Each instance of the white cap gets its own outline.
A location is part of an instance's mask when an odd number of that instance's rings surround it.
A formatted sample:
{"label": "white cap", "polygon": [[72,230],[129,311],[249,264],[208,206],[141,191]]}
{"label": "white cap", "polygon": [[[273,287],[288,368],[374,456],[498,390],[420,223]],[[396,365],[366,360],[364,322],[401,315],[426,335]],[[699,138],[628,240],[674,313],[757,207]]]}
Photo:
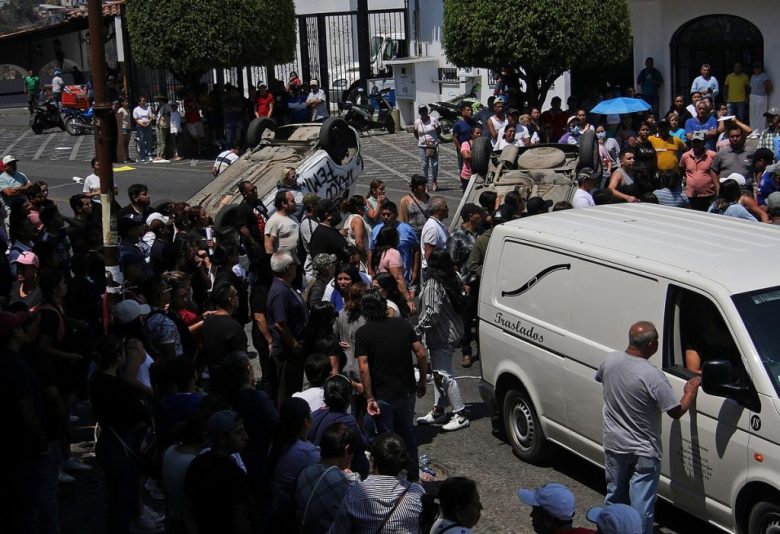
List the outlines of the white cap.
{"label": "white cap", "polygon": [[147,217],[146,222],[147,225],[151,225],[152,221],[158,220],[162,222],[164,224],[168,224],[169,220],[169,218],[165,216],[158,212],[153,212]]}
{"label": "white cap", "polygon": [[746,184],[746,180],[744,176],[738,173],[733,173],[729,175],[730,176],[720,178],[720,182],[722,183],[727,180],[733,180],[737,182],[740,186],[745,186]]}
{"label": "white cap", "polygon": [[150,313],[151,309],[147,304],[140,304],[136,301],[130,299],[126,299],[114,306],[113,311],[114,316],[117,321],[123,324],[128,323],[143,315],[147,315]]}
{"label": "white cap", "polygon": [[3,163],[3,165],[7,165],[10,163],[18,161],[18,159],[13,156],[9,154],[4,157],[2,161]]}

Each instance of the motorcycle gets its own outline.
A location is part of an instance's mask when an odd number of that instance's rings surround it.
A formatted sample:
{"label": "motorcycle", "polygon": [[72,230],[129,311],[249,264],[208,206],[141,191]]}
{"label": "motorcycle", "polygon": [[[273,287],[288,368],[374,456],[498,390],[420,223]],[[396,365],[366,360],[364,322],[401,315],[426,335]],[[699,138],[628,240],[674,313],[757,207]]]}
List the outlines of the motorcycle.
{"label": "motorcycle", "polygon": [[64,124],[64,128],[69,134],[74,136],[83,134],[92,133],[93,127],[93,109],[91,106],[85,111],[73,108],[63,107],[61,113],[61,117]]}
{"label": "motorcycle", "polygon": [[460,118],[460,107],[463,102],[470,103],[474,113],[478,112],[481,108],[482,104],[479,100],[477,95],[480,86],[477,82],[469,92],[454,97],[447,101],[441,101],[429,104],[428,106],[431,113],[436,112],[441,131],[439,137],[442,142],[450,143],[453,139],[453,134],[452,130],[455,122]]}
{"label": "motorcycle", "polygon": [[59,107],[53,99],[43,101],[39,101],[35,107],[33,113],[30,115],[29,124],[35,134],[40,134],[44,131],[50,128],[58,127],[63,130],[65,129],[64,123],[60,115]]}
{"label": "motorcycle", "polygon": [[378,116],[374,118],[374,108],[364,95],[365,92],[362,87],[356,87],[350,93],[341,106],[346,112],[344,118],[348,124],[360,132],[365,132],[374,129],[386,129],[388,133],[395,133],[395,123],[391,115],[391,106],[387,97],[390,91],[389,87],[378,91],[376,87],[372,90],[372,95],[375,99],[378,105]]}

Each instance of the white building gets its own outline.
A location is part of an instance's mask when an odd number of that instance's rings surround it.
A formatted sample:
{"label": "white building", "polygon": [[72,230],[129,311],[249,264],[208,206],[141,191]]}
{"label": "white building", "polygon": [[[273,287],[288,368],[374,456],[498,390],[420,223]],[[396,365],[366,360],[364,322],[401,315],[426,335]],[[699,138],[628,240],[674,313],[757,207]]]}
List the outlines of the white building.
{"label": "white building", "polygon": [[[780,55],[771,52],[778,47],[777,26],[780,15],[778,0],[752,0],[739,2],[734,0],[710,0],[706,2],[681,2],[674,0],[630,0],[629,4],[633,28],[635,72],[642,68],[646,57],[652,57],[664,78],[661,94],[660,107],[667,110],[675,93],[689,94],[691,82],[698,74],[702,63],[711,64],[713,74],[721,84],[721,94],[724,94],[723,83],[737,61],[743,62],[744,72],[751,73],[750,63],[763,60],[765,70],[776,86],[780,85]],[[769,97],[769,106],[780,106],[780,91],[776,90]]]}

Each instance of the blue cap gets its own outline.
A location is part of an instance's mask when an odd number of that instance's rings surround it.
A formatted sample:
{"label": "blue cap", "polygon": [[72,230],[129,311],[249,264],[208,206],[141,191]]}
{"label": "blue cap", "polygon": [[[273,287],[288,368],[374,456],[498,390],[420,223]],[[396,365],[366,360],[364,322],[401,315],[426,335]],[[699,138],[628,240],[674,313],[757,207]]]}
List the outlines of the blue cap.
{"label": "blue cap", "polygon": [[613,504],[603,507],[594,507],[588,510],[585,518],[597,525],[599,534],[642,534],[643,530],[642,522],[639,513],[633,508],[625,504]]}
{"label": "blue cap", "polygon": [[575,500],[574,496],[568,488],[558,483],[551,483],[536,489],[522,489],[518,490],[518,498],[525,504],[535,507],[539,507],[545,510],[551,516],[563,521],[569,521],[574,517],[575,511]]}

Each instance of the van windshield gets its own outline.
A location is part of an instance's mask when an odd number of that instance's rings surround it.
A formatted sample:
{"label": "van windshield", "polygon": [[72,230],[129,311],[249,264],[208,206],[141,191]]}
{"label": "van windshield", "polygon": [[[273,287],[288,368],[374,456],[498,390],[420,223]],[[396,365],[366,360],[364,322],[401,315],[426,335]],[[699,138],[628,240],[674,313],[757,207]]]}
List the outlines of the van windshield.
{"label": "van windshield", "polygon": [[775,388],[777,394],[780,395],[780,328],[778,328],[778,317],[780,317],[780,286],[756,291],[732,296],[732,298],[760,357]]}

